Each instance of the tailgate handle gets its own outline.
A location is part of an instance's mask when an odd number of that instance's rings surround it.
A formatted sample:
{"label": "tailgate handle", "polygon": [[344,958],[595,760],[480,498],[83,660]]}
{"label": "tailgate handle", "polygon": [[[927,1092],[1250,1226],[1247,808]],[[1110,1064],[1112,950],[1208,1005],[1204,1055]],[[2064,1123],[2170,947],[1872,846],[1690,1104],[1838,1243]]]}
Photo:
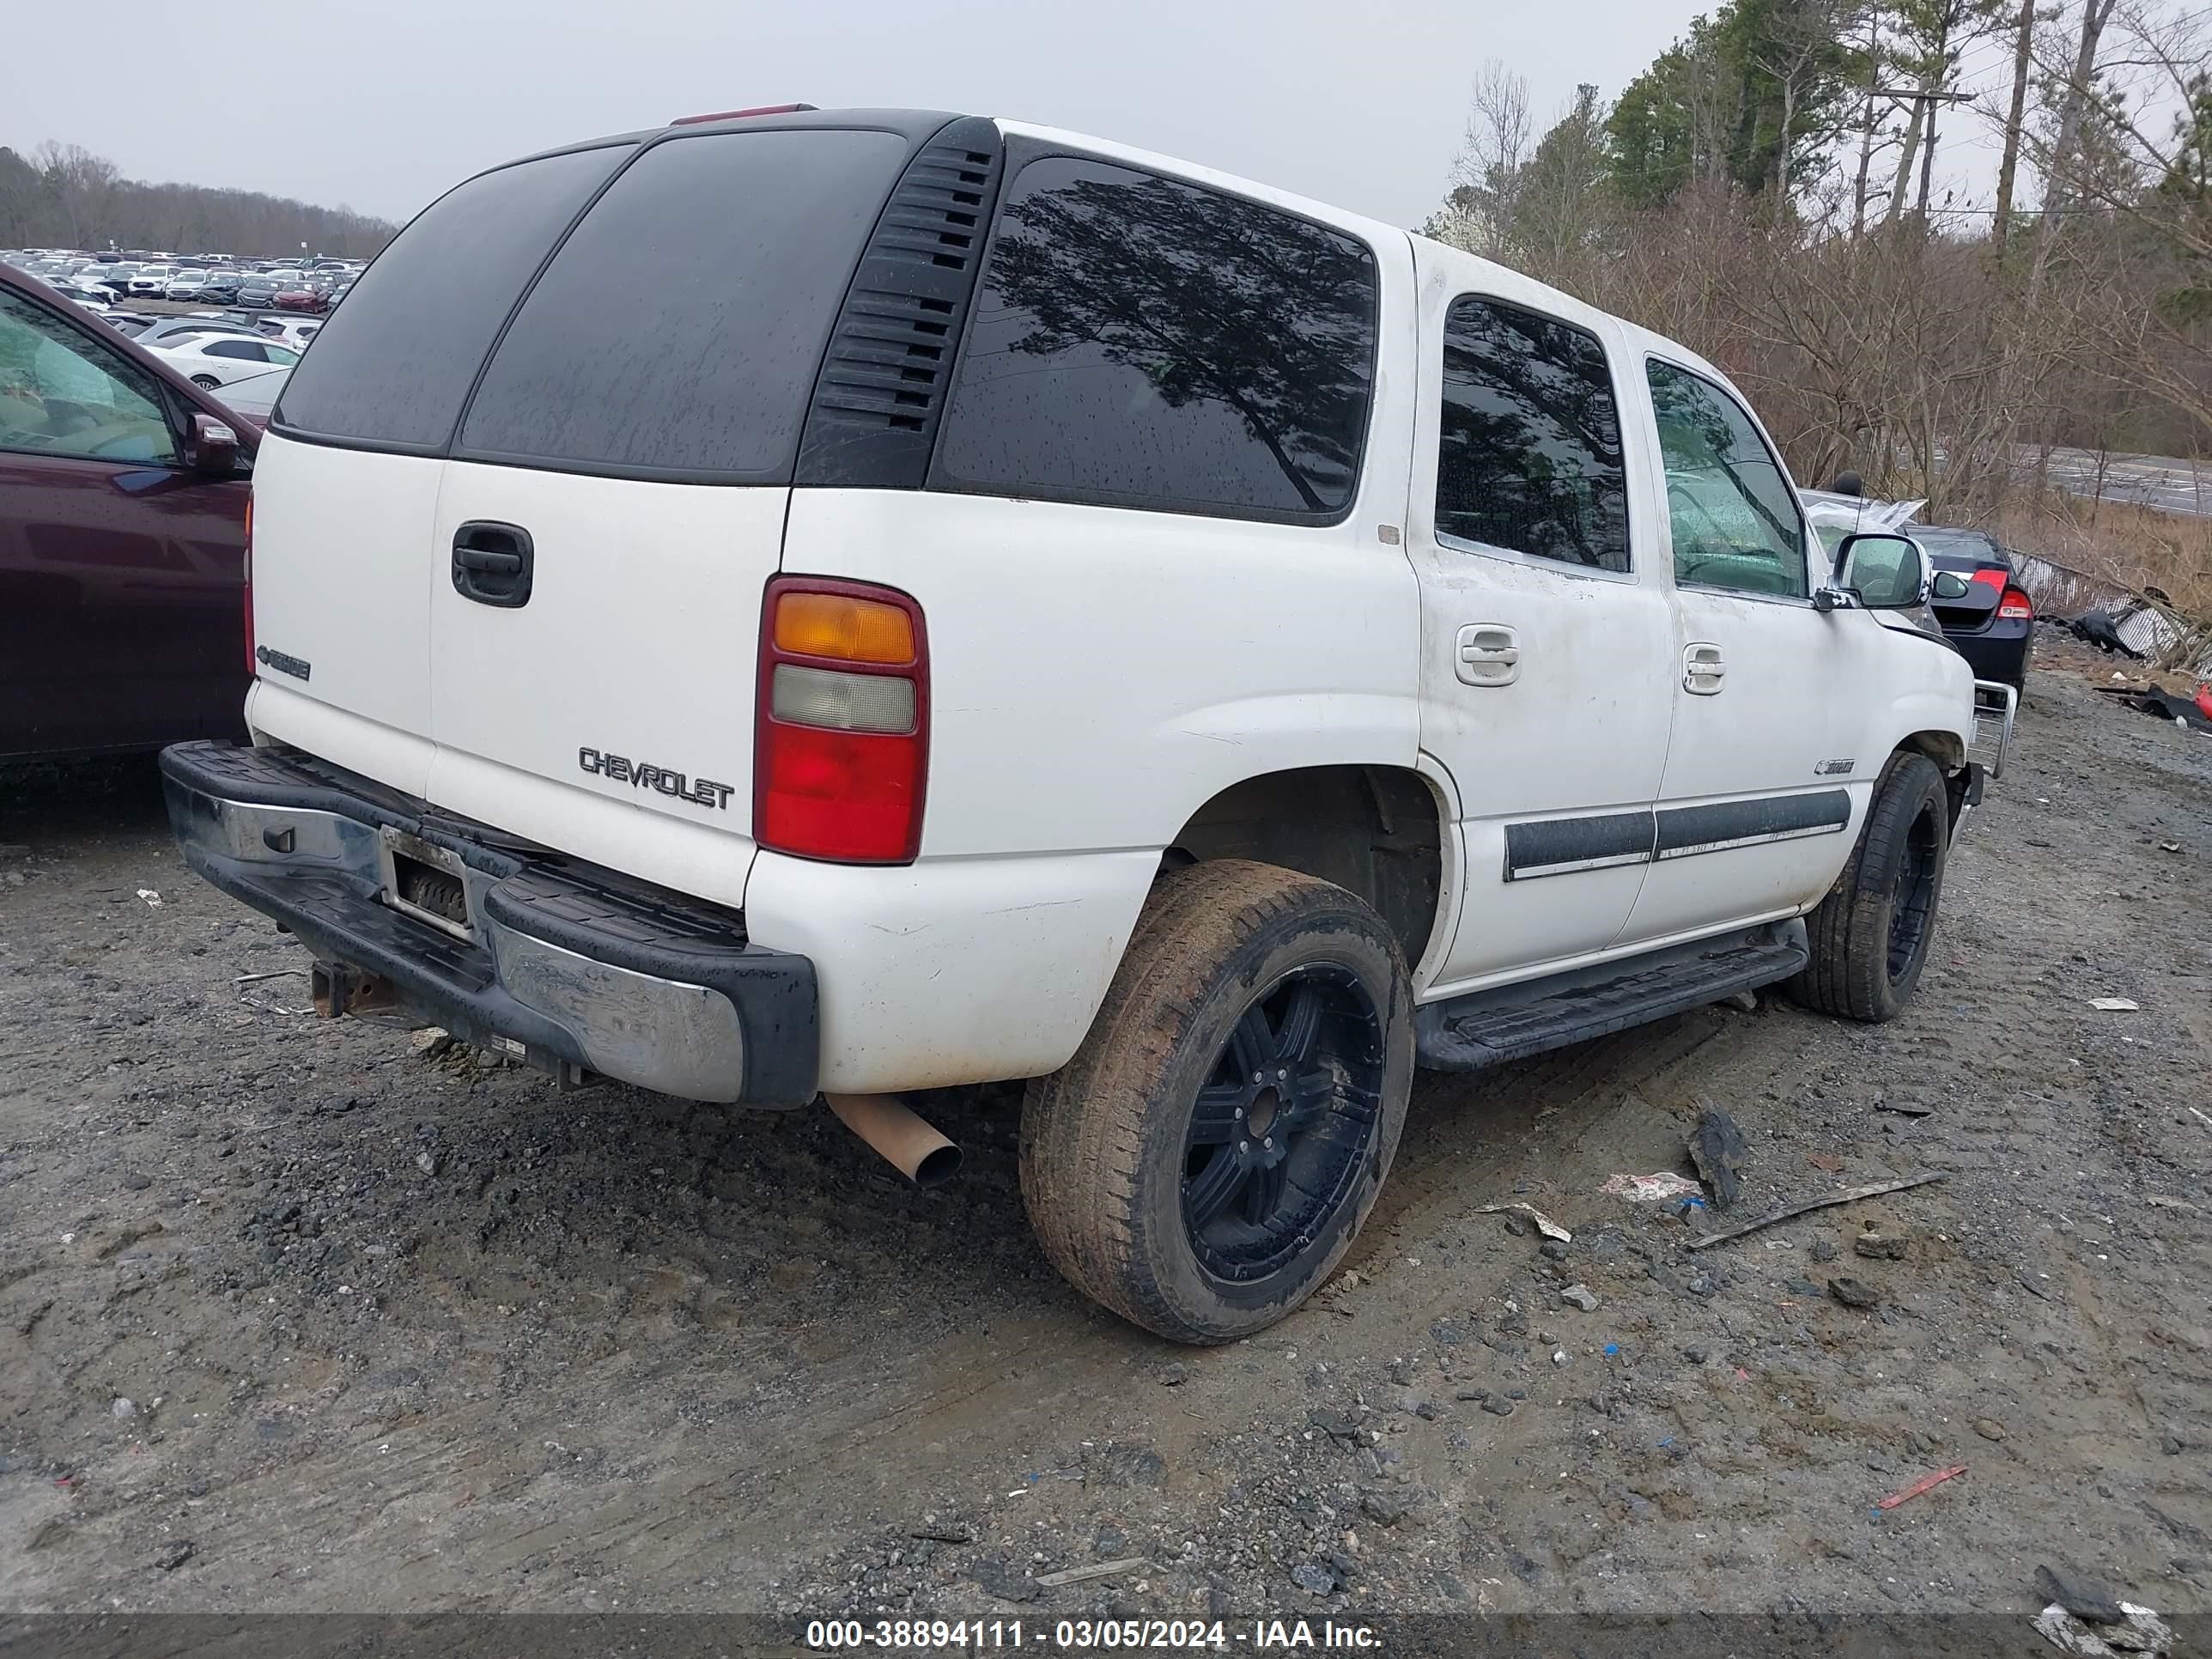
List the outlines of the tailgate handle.
{"label": "tailgate handle", "polygon": [[472,601],[499,608],[518,608],[528,603],[532,586],[534,550],[530,532],[518,526],[494,521],[477,520],[462,524],[455,533],[453,546],[452,580],[456,592]]}

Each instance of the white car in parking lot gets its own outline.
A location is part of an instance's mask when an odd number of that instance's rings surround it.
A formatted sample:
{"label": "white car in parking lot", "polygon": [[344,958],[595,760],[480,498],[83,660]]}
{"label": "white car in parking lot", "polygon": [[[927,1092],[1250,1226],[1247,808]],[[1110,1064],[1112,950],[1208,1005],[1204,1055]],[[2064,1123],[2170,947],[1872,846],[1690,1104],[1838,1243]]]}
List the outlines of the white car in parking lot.
{"label": "white car in parking lot", "polygon": [[264,373],[272,367],[289,367],[299,361],[299,353],[276,342],[234,334],[223,333],[194,336],[173,346],[157,343],[149,346],[198,386],[211,390],[246,376]]}
{"label": "white car in parking lot", "polygon": [[320,319],[289,316],[268,316],[257,319],[255,326],[258,333],[301,352],[323,325]]}

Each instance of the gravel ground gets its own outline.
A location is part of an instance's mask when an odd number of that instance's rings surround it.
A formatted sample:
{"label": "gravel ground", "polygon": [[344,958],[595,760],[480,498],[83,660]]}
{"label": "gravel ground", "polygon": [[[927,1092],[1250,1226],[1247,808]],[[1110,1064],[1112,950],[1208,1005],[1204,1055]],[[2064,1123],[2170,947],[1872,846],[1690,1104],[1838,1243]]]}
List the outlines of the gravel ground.
{"label": "gravel ground", "polygon": [[[1016,1191],[1013,1089],[947,1092],[926,1107],[969,1152],[963,1177],[930,1195],[909,1191],[824,1113],[738,1115],[613,1087],[574,1091],[389,1030],[308,1015],[297,946],[190,876],[169,848],[149,766],[83,769],[0,784],[0,1609],[769,1611],[793,1614],[1396,1610],[2030,1613],[2038,1564],[2076,1567],[2172,1615],[2207,1610],[2212,1567],[2212,742],[2109,706],[2073,672],[2036,672],[2014,763],[1952,861],[1937,947],[1913,1007],[1887,1028],[1852,1028],[1764,999],[1754,1013],[1719,1006],[1486,1075],[1422,1077],[1395,1173],[1339,1285],[1267,1336],[1212,1352],[1174,1351],[1095,1310],[1060,1284],[1030,1240]],[[1946,1182],[1822,1212],[1694,1254],[1692,1219],[1602,1194],[1608,1176],[1677,1170],[1700,1096],[1729,1109],[1750,1141],[1741,1215],[1861,1183],[1943,1170]],[[1518,1200],[1574,1230],[1563,1247],[1485,1207]],[[1967,1473],[1885,1513],[1881,1497],[1960,1462]]]}

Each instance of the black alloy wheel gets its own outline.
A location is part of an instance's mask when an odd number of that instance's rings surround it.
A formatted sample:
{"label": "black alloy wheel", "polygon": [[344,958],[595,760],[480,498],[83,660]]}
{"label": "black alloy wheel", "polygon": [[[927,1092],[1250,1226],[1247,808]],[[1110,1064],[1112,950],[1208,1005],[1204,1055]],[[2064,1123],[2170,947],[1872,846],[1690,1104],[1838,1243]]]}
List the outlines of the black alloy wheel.
{"label": "black alloy wheel", "polygon": [[1358,1181],[1377,1123],[1386,1069],[1382,1018],[1359,979],[1346,967],[1320,962],[1297,969],[1262,993],[1239,1018],[1193,1107],[1185,1146],[1182,1201],[1188,1237],[1200,1266],[1214,1276],[1236,1282],[1263,1278],[1299,1254]]}

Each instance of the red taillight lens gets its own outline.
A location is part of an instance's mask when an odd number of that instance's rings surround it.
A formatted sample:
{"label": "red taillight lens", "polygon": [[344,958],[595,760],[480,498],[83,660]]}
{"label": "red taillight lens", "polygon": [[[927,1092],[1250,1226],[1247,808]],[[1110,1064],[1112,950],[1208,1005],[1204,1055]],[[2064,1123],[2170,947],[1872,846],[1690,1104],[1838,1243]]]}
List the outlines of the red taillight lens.
{"label": "red taillight lens", "polygon": [[1973,570],[1969,579],[1971,582],[1986,585],[2001,590],[2008,584],[2007,572],[1992,567]]}
{"label": "red taillight lens", "polygon": [[2032,619],[2035,614],[2031,598],[2018,586],[2008,586],[2002,590],[1996,614],[2000,618],[2018,619]]}
{"label": "red taillight lens", "polygon": [[769,582],[763,602],[756,725],[754,834],[763,848],[809,858],[857,863],[909,863],[918,854],[927,775],[928,681],[926,640],[921,608],[909,596],[874,584],[780,576]]}
{"label": "red taillight lens", "polygon": [[252,506],[250,493],[246,507],[242,580],[243,625],[246,670],[250,678],[258,675],[252,594]]}
{"label": "red taillight lens", "polygon": [[867,735],[811,728],[769,720],[764,725],[761,748],[760,817],[757,836],[763,847],[807,857],[854,862],[904,862],[913,859],[923,778],[921,747],[913,736]]}

